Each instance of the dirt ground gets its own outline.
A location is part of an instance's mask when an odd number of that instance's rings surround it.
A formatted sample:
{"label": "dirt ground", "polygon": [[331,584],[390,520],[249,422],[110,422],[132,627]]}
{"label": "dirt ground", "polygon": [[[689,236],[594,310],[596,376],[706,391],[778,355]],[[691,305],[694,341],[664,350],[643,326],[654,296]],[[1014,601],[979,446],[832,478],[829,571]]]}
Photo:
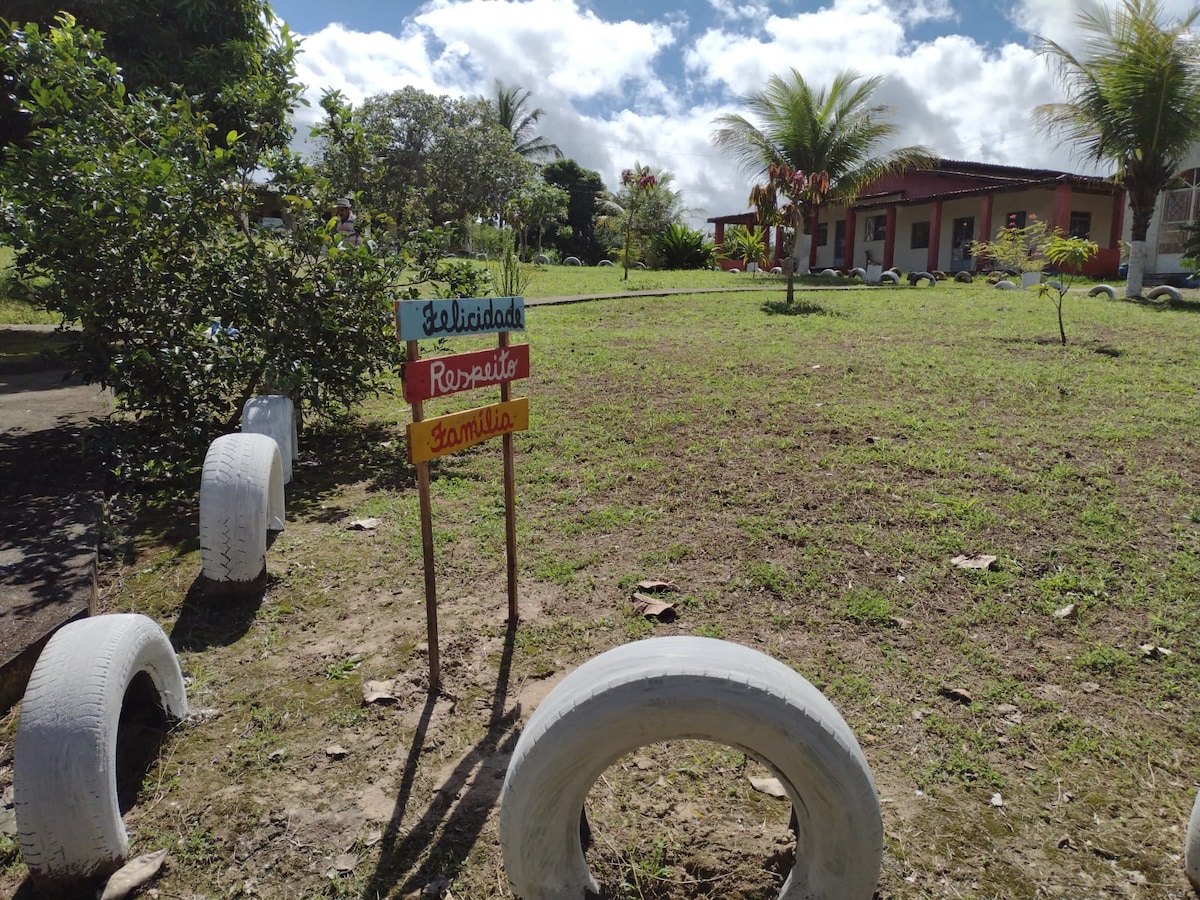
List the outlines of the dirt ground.
{"label": "dirt ground", "polygon": [[[588,349],[573,349],[572,415],[589,410],[588,441],[572,448],[571,420],[542,425],[557,441],[547,452],[532,432],[522,461],[520,626],[507,627],[503,524],[492,447],[446,461],[436,468],[441,691],[431,693],[418,514],[402,424],[372,411],[355,429],[310,434],[288,495],[288,525],[270,547],[266,590],[241,599],[211,596],[199,578],[194,508],[171,508],[145,520],[124,519],[120,497],[109,508],[114,528],[134,543],[109,542],[100,576],[100,610],[142,611],[164,625],[183,662],[192,714],[166,741],[125,818],[135,854],[168,849],[167,868],[142,895],[163,898],[510,898],[499,848],[497,801],[511,754],[531,713],[568,672],[600,652],[635,639],[681,634],[719,637],[766,652],[799,670],[852,722],[879,791],[886,845],[876,898],[1112,898],[1184,900],[1183,833],[1196,789],[1194,638],[1182,612],[1171,634],[1110,597],[1136,582],[1119,550],[1104,545],[1107,583],[1076,575],[1066,558],[1071,521],[1119,507],[1128,515],[1122,546],[1148,560],[1191,559],[1199,543],[1184,488],[1138,481],[1107,443],[1080,438],[1096,415],[1062,378],[1044,390],[1062,409],[1059,434],[1020,435],[1011,445],[980,440],[972,483],[936,454],[975,426],[929,433],[916,426],[827,420],[824,405],[864,384],[886,403],[905,392],[853,341],[824,336],[801,362],[758,374],[807,389],[803,410],[774,418],[770,398],[746,391],[743,408],[694,401],[694,419],[671,418],[690,401],[674,383],[637,384],[640,347],[613,374],[585,372]],[[796,856],[788,802],[769,793],[769,771],[735,747],[676,740],[639,749],[607,768],[587,798],[588,861],[606,900],[773,899]],[[1147,470],[1167,459],[1182,480],[1200,471],[1200,452],[1187,421],[1169,447],[1156,430],[1137,449]],[[948,522],[980,547],[1004,548],[996,569],[964,571],[948,563],[956,549],[938,528]],[[645,577],[671,581],[675,618],[639,616],[631,597]],[[0,846],[0,895],[33,898],[10,835]],[[1067,486],[1050,505],[1079,501],[1080,515],[1035,518],[1052,466]],[[11,806],[13,715],[0,726],[0,807]],[[726,445],[693,435],[746,433],[760,422],[767,441],[733,461]],[[1056,347],[1016,340],[996,351],[1051,365]],[[613,443],[616,462],[599,475],[573,458],[606,452],[600,442]],[[615,320],[652,318],[654,310],[633,305],[604,313]],[[681,340],[665,368],[683,370],[696,350]],[[548,411],[558,386],[548,378],[532,386]],[[1131,655],[1149,640],[1171,644],[1172,655]],[[1116,358],[1083,350],[1078,369]],[[970,490],[987,499],[954,504]],[[620,417],[636,407],[638,427]]]}

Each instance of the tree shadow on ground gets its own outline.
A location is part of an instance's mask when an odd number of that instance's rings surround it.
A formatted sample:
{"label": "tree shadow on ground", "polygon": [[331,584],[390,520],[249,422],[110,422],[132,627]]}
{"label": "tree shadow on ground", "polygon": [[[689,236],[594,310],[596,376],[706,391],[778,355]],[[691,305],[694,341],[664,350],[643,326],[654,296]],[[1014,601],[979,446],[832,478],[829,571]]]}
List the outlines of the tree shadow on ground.
{"label": "tree shadow on ground", "polygon": [[[431,690],[424,705],[410,747],[393,812],[382,839],[378,865],[361,893],[364,900],[385,896],[401,896],[423,890],[457,870],[467,858],[499,797],[499,779],[490,777],[511,754],[520,735],[516,727],[520,711],[518,706],[505,713],[517,624],[508,623],[486,734],[463,758],[440,787],[428,809],[410,830],[401,830],[439,692]],[[485,770],[489,762],[492,772]]]}
{"label": "tree shadow on ground", "polygon": [[830,315],[829,311],[820,305],[806,301],[798,300],[789,305],[784,301],[765,301],[761,308],[764,313],[768,315],[795,316],[814,315]]}

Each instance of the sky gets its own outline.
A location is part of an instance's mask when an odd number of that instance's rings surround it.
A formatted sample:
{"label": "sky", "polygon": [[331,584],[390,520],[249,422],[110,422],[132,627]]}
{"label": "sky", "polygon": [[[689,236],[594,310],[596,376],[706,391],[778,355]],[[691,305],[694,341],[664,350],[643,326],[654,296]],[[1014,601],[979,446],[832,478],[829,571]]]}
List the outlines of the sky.
{"label": "sky", "polygon": [[[397,0],[271,0],[274,11],[302,41],[297,72],[311,106],[297,110],[296,125],[301,141],[320,114],[317,100],[325,88],[337,88],[353,103],[407,86],[449,96],[494,96],[496,79],[531,90],[530,104],[543,110],[538,132],[585,168],[598,171],[610,189],[618,186],[620,172],[636,163],[669,170],[688,210],[688,223],[708,231],[705,218],[745,211],[752,177],[711,145],[714,119],[726,112],[747,113],[739,97],[763,87],[770,76],[797,69],[809,83],[826,86],[841,69],[885,78],[874,98],[888,107],[900,129],[895,146],[920,144],[942,158],[1102,174],[1073,148],[1038,131],[1031,115],[1037,104],[1064,100],[1045,57],[1037,52],[1040,37],[1075,47],[1078,15],[1086,0],[602,0],[431,0],[422,4]],[[1161,0],[1169,17],[1183,16],[1192,0]]]}

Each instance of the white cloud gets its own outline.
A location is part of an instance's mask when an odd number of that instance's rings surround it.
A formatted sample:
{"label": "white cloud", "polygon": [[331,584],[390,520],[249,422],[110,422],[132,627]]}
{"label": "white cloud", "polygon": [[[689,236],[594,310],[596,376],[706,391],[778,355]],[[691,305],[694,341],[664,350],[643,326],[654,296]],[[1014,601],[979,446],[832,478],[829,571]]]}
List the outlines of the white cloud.
{"label": "white cloud", "polygon": [[675,41],[674,32],[667,24],[601,21],[593,12],[580,9],[572,0],[436,0],[413,21],[441,42],[460,41],[471,49],[465,63],[475,76],[490,79],[491,73],[507,73],[504,80],[578,99],[621,92],[626,81],[653,80],[655,56]]}
{"label": "white cloud", "polygon": [[[342,90],[352,101],[409,85],[437,94],[490,95],[495,78],[531,89],[533,102],[546,111],[539,125],[543,136],[615,188],[621,170],[637,162],[671,170],[697,225],[706,217],[746,210],[749,179],[711,145],[712,120],[725,111],[742,111],[737,96],[761,88],[769,75],[795,68],[819,85],[844,68],[886,76],[877,98],[894,109],[902,144],[918,143],[947,158],[1088,171],[1067,149],[1036,131],[1030,114],[1037,104],[1060,99],[1045,62],[1031,46],[990,44],[985,28],[976,38],[951,33],[927,42],[915,42],[909,32],[918,25],[946,32],[964,28],[948,0],[828,0],[824,6],[788,13],[789,1],[771,4],[772,13],[749,18],[732,0],[709,0],[709,7],[634,21],[607,21],[577,0],[433,0],[405,19],[397,35],[355,33],[333,24],[305,38],[299,71],[314,102],[325,85]],[[1061,37],[1072,33],[1079,0],[1019,0],[1013,15],[1025,31]],[[319,109],[298,114],[299,128],[316,120]]]}

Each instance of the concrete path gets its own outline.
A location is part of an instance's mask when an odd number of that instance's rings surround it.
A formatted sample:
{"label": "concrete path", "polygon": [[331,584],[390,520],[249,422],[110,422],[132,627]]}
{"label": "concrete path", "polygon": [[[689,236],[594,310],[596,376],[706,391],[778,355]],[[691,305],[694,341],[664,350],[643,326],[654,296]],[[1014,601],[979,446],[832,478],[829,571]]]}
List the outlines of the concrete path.
{"label": "concrete path", "polygon": [[[70,380],[59,359],[24,359],[0,361],[0,713],[8,709],[23,695],[28,676],[45,641],[60,625],[91,612],[96,596],[95,576],[103,482],[94,452],[88,453],[88,438],[99,429],[90,421],[108,416],[112,405],[108,394]],[[28,340],[28,330],[0,325],[0,347]]]}

